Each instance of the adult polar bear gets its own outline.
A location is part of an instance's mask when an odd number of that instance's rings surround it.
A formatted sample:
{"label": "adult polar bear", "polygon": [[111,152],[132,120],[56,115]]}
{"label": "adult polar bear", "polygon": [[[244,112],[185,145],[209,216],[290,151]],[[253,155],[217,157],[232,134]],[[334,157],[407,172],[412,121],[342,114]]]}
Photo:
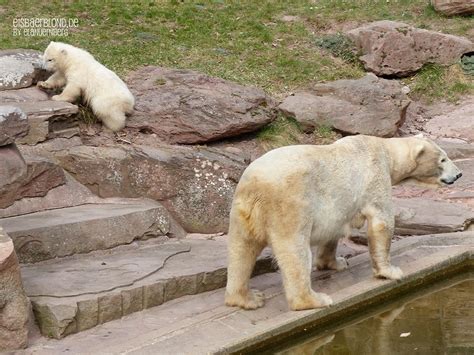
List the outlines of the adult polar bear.
{"label": "adult polar bear", "polygon": [[343,269],[347,267],[345,260],[335,256],[338,239],[349,233],[351,226],[360,228],[367,219],[368,225],[369,250],[375,277],[400,280],[403,271],[390,264],[389,251],[394,228],[394,216],[391,195],[391,186],[409,178],[430,184],[451,184],[461,176],[461,172],[447,156],[445,152],[430,140],[418,136],[406,138],[393,138],[387,139],[360,135],[343,138],[333,144],[325,146],[314,146],[306,145],[283,147],[269,152],[250,164],[243,174],[236,190],[230,216],[228,255],[228,277],[225,299],[226,305],[252,309],[263,306],[263,294],[249,289],[248,282],[257,257],[266,245],[270,245],[280,267],[288,303],[293,311],[328,306],[333,302],[327,294],[313,292],[311,285],[312,254],[309,245],[318,245],[318,250],[314,264],[320,269]]}
{"label": "adult polar bear", "polygon": [[57,42],[51,42],[46,49],[43,56],[45,67],[54,74],[45,81],[40,81],[37,86],[47,89],[51,89],[65,86],[61,94],[53,96],[51,100],[74,102],[82,95],[85,102],[89,104],[96,116],[111,130],[117,131],[125,127],[126,114],[133,113],[134,98],[124,82],[113,72],[95,60],[93,56],[86,51],[68,44]]}

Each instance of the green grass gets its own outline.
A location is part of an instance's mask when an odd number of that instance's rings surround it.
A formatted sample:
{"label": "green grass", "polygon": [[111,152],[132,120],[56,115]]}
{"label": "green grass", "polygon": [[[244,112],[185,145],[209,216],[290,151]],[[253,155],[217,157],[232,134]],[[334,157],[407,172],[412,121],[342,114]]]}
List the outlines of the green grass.
{"label": "green grass", "polygon": [[[375,0],[371,1],[345,0],[269,0],[133,1],[36,1],[33,7],[31,1],[0,0],[0,48],[29,48],[44,50],[50,40],[64,41],[88,50],[101,62],[122,76],[143,65],[155,65],[168,67],[193,69],[215,76],[245,84],[255,85],[278,97],[310,83],[361,77],[364,73],[357,61],[336,58],[330,51],[323,50],[316,45],[317,39],[341,30],[342,24],[348,22],[359,23],[383,19],[400,20],[417,26],[459,35],[466,35],[473,26],[472,17],[446,18],[438,14],[427,4],[429,0]],[[12,20],[19,17],[62,17],[79,19],[79,27],[71,30],[66,38],[12,36]],[[286,22],[281,18],[285,15],[298,16],[299,20]]]}
{"label": "green grass", "polygon": [[474,81],[462,72],[461,67],[457,64],[447,68],[439,65],[431,64],[426,65],[410,79],[404,81],[411,87],[411,95],[416,99],[423,99],[431,103],[437,99],[445,99],[451,102],[457,101],[462,95],[469,94],[474,94]]}
{"label": "green grass", "polygon": [[259,140],[267,150],[277,148],[283,146],[301,143],[299,138],[302,133],[299,123],[295,119],[283,117],[285,116],[280,115],[276,120],[266,126],[258,132],[257,137]]}

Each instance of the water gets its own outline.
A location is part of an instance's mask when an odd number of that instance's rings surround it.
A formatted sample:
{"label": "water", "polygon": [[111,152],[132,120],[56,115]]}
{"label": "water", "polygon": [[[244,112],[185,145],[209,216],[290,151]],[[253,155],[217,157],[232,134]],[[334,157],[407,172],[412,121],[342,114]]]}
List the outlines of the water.
{"label": "water", "polygon": [[474,277],[427,294],[416,296],[407,302],[392,304],[390,310],[385,310],[369,318],[346,325],[341,329],[326,332],[304,340],[299,340],[297,344],[286,344],[271,352],[279,354],[313,354],[336,355],[354,354],[358,355],[425,354],[433,355],[442,354],[474,354]]}

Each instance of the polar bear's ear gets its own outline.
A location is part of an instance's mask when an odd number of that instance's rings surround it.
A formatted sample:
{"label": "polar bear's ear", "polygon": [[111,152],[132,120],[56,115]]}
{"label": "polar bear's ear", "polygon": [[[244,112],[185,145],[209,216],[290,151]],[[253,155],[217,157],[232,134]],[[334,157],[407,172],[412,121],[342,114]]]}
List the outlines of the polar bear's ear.
{"label": "polar bear's ear", "polygon": [[416,135],[413,137],[420,138],[424,138],[424,137],[423,133],[420,133]]}
{"label": "polar bear's ear", "polygon": [[67,55],[67,53],[66,49],[63,49],[60,51],[62,55]]}
{"label": "polar bear's ear", "polygon": [[425,145],[421,143],[420,144],[416,144],[413,150],[414,155],[415,159],[416,159],[423,154],[425,149]]}

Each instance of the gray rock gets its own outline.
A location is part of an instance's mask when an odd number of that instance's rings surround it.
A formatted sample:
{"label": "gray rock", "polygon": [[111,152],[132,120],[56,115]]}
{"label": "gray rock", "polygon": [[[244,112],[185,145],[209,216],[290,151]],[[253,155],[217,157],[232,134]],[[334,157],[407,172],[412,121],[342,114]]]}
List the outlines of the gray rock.
{"label": "gray rock", "polygon": [[262,90],[252,87],[247,87],[218,78],[210,77],[200,73],[188,70],[167,69],[156,67],[144,67],[128,76],[127,83],[136,98],[135,112],[127,122],[127,126],[142,131],[155,133],[159,139],[171,143],[180,143],[189,144],[206,142],[239,135],[257,130],[272,121],[275,117],[273,108],[276,104]]}
{"label": "gray rock", "polygon": [[327,125],[345,133],[373,135],[383,137],[391,137],[396,133],[398,128],[404,121],[407,108],[410,102],[408,98],[402,91],[402,86],[397,81],[381,79],[372,74],[368,74],[363,78],[356,80],[340,80],[324,84],[315,85],[308,91],[300,92],[286,98],[278,108],[287,116],[294,117],[306,131],[312,131],[319,126]]}
{"label": "gray rock", "polygon": [[0,225],[0,352],[26,348],[28,341],[28,322],[30,310],[30,303],[24,292],[18,261],[12,242]]}
{"label": "gray rock", "polygon": [[28,133],[29,127],[26,115],[19,108],[11,106],[0,106],[0,146],[2,146],[14,143],[16,139],[24,136]]}
{"label": "gray rock", "polygon": [[29,87],[37,81],[45,78],[46,72],[42,67],[41,52],[32,50],[22,49],[15,49],[11,50],[0,50],[0,90],[8,90]]}
{"label": "gray rock", "polygon": [[353,40],[362,53],[361,59],[366,69],[380,76],[394,76],[401,77],[409,75],[422,68],[426,63],[435,63],[443,65],[450,65],[456,63],[463,54],[474,50],[474,44],[466,38],[421,29],[399,22],[383,20],[371,23],[347,32],[348,36]]}
{"label": "gray rock", "polygon": [[448,16],[459,15],[470,15],[474,14],[474,0],[431,0],[431,4],[432,4],[436,11]]}
{"label": "gray rock", "polygon": [[161,202],[188,232],[210,233],[227,231],[229,213],[235,187],[246,165],[240,157],[211,148],[167,146],[163,145],[158,148],[144,147],[102,147],[80,146],[56,154],[59,164],[79,181],[100,197],[147,197]]}
{"label": "gray rock", "polygon": [[20,262],[28,263],[80,253],[87,253],[91,251],[111,248],[120,245],[130,243],[135,240],[164,236],[170,231],[170,222],[167,211],[157,202],[145,200],[116,200],[115,203],[98,203],[38,212],[25,215],[0,219],[0,223],[10,235],[14,243]]}

